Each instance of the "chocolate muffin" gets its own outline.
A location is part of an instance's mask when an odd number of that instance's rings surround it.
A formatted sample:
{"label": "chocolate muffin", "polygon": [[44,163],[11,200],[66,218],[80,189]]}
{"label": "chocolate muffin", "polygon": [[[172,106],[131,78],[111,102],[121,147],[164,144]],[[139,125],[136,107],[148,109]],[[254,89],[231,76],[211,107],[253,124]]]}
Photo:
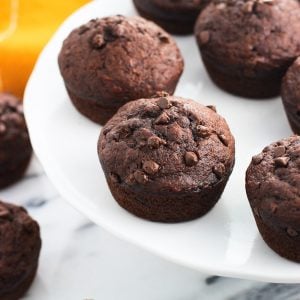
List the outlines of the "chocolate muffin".
{"label": "chocolate muffin", "polygon": [[246,188],[249,201],[259,230],[264,240],[275,252],[284,257],[293,261],[300,262],[300,168],[300,136],[292,136],[292,137],[284,139],[265,148],[262,153],[254,157],[247,171],[246,180]]}
{"label": "chocolate muffin", "polygon": [[32,150],[26,125],[23,113],[23,109],[22,105],[18,99],[12,95],[8,94],[0,93],[0,188],[6,187],[20,179],[23,175],[30,161]]}
{"label": "chocolate muffin", "polygon": [[194,25],[197,18],[200,12],[210,0],[144,0],[133,0],[135,6],[139,13],[144,17],[153,21],[162,27],[166,30],[171,33],[178,34],[188,34],[193,33]]}
{"label": "chocolate muffin", "polygon": [[153,23],[138,17],[111,16],[107,18],[92,20],[88,23],[72,31],[64,42],[58,59],[60,68],[67,90],[74,105],[83,115],[100,124],[104,124],[122,105],[131,100],[152,96],[157,92],[163,90],[173,93],[183,70],[183,60],[175,41],[164,31]]}
{"label": "chocolate muffin", "polygon": [[177,222],[191,220],[204,215],[216,204],[223,191],[234,166],[235,146],[234,139],[225,120],[215,112],[214,107],[206,107],[191,100],[161,94],[159,97],[134,101],[123,106],[103,128],[98,142],[98,155],[111,192],[119,205],[138,216],[152,221],[169,222]]}
{"label": "chocolate muffin", "polygon": [[0,266],[0,300],[18,300],[23,296],[30,286],[36,274],[41,244],[39,225],[29,216],[24,208],[6,203],[0,201]]}
{"label": "chocolate muffin", "polygon": [[281,93],[283,102],[288,119],[292,128],[295,133],[300,134],[300,56],[292,65],[288,70],[284,78],[283,79]]}
{"label": "chocolate muffin", "polygon": [[254,98],[267,98],[279,95],[282,78],[290,65],[300,53],[300,2],[296,0],[246,0],[242,1],[236,0],[213,0],[201,13],[196,23],[195,31],[202,58],[208,72],[213,81],[222,89],[238,96]]}

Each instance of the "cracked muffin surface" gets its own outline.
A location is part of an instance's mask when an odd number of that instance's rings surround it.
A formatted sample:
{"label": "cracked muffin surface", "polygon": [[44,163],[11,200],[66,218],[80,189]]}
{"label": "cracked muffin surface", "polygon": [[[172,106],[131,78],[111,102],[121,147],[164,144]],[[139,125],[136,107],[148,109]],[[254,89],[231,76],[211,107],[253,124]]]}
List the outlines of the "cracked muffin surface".
{"label": "cracked muffin surface", "polygon": [[93,20],[72,31],[63,44],[58,60],[61,73],[70,96],[77,109],[98,123],[106,123],[98,120],[102,115],[106,120],[116,112],[119,107],[129,101],[145,97],[149,97],[162,90],[173,93],[183,70],[183,60],[180,52],[172,37],[155,24],[138,17],[111,16],[106,18]]}
{"label": "cracked muffin surface", "polygon": [[[149,212],[148,218],[168,221],[168,212],[171,216],[170,221],[193,218],[203,215],[216,203],[222,192],[231,173],[234,163],[234,139],[225,120],[215,112],[214,107],[206,107],[191,100],[162,94],[156,98],[138,100],[129,103],[122,107],[103,129],[98,144],[98,151],[101,163],[108,182],[117,201],[123,197],[125,202],[130,198]],[[143,213],[133,212],[139,215]]]}

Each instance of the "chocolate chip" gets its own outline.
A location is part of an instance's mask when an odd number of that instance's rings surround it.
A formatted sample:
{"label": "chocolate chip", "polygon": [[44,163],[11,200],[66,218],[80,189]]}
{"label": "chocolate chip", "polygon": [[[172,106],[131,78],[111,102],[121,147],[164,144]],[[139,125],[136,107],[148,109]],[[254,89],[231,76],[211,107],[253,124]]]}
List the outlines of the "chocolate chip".
{"label": "chocolate chip", "polygon": [[164,125],[169,123],[170,119],[170,117],[164,112],[155,120],[155,124],[160,125]]}
{"label": "chocolate chip", "polygon": [[1,205],[0,206],[0,219],[10,219],[12,217],[10,212],[5,206]]}
{"label": "chocolate chip", "polygon": [[119,30],[115,30],[118,28],[114,28],[110,26],[108,26],[104,28],[104,40],[107,42],[111,42],[115,41],[118,37],[118,33],[117,31]]}
{"label": "chocolate chip", "polygon": [[97,34],[93,37],[92,42],[92,46],[97,49],[100,49],[104,47],[106,43],[102,34]]}
{"label": "chocolate chip", "polygon": [[253,11],[254,3],[255,2],[250,1],[248,2],[246,2],[243,7],[243,12],[247,13],[251,13]]}
{"label": "chocolate chip", "polygon": [[279,157],[274,160],[275,164],[275,166],[279,168],[283,167],[287,167],[288,165],[288,161],[289,163],[290,158],[286,157]]}
{"label": "chocolate chip", "polygon": [[24,113],[23,105],[22,104],[18,104],[16,108],[16,110],[18,113],[23,115]]}
{"label": "chocolate chip", "polygon": [[110,177],[109,175],[111,181],[114,183],[120,183],[120,179],[118,175],[114,173],[110,173]]}
{"label": "chocolate chip", "polygon": [[185,131],[175,122],[173,123],[167,127],[166,128],[165,132],[163,134],[166,136],[167,140],[176,142],[180,142],[184,140],[186,136],[185,133]]}
{"label": "chocolate chip", "polygon": [[5,122],[6,124],[9,123],[13,123],[20,126],[23,125],[25,125],[24,121],[24,117],[18,113],[15,112],[13,113],[6,114],[1,117],[1,121]]}
{"label": "chocolate chip", "polygon": [[294,237],[298,236],[298,232],[292,228],[290,227],[288,227],[287,230],[287,234],[292,237]]}
{"label": "chocolate chip", "polygon": [[225,172],[225,167],[223,163],[220,163],[216,165],[213,168],[213,173],[218,177],[216,178],[221,179]]}
{"label": "chocolate chip", "polygon": [[157,93],[155,94],[150,98],[164,97],[168,97],[169,95],[169,93],[164,91],[157,91],[159,92],[155,92]]}
{"label": "chocolate chip", "polygon": [[138,171],[135,171],[133,175],[136,181],[141,184],[146,184],[148,181],[148,177],[145,173],[140,170],[136,170]]}
{"label": "chocolate chip", "polygon": [[252,157],[252,163],[255,165],[257,165],[261,163],[264,158],[264,157],[263,153],[261,153],[257,155]]}
{"label": "chocolate chip", "polygon": [[157,173],[159,169],[159,165],[155,162],[151,160],[144,162],[143,165],[143,169],[147,174],[152,175],[156,174]]}
{"label": "chocolate chip", "polygon": [[182,127],[183,128],[188,128],[190,124],[190,120],[186,117],[184,116],[182,116],[178,118],[177,121],[178,125]]}
{"label": "chocolate chip", "polygon": [[216,8],[220,10],[221,10],[226,8],[226,4],[224,3],[220,3],[216,5]]}
{"label": "chocolate chip", "polygon": [[271,146],[266,146],[263,150],[262,152],[264,153],[269,152],[271,148],[269,147]]}
{"label": "chocolate chip", "polygon": [[135,174],[130,174],[129,176],[124,179],[126,180],[124,180],[126,184],[131,185],[133,185],[136,181],[134,175]]}
{"label": "chocolate chip", "polygon": [[259,3],[264,4],[272,4],[270,5],[274,4],[274,0],[258,0]]}
{"label": "chocolate chip", "polygon": [[167,99],[169,98],[164,97],[162,97],[158,99],[157,104],[161,109],[167,109],[171,107],[171,104],[169,100]]}
{"label": "chocolate chip", "polygon": [[197,125],[196,130],[196,134],[201,137],[204,138],[209,136],[210,135],[210,131],[209,128],[208,128],[205,126],[201,125]]}
{"label": "chocolate chip", "polygon": [[156,105],[150,105],[152,106],[148,105],[150,106],[145,107],[142,113],[141,112],[141,117],[143,118],[147,118],[151,117],[153,118],[159,116],[161,113],[161,109]]}
{"label": "chocolate chip", "polygon": [[90,29],[91,28],[87,25],[84,25],[80,26],[78,30],[78,34],[81,35]]}
{"label": "chocolate chip", "polygon": [[215,112],[217,112],[216,106],[212,105],[207,105],[206,107],[214,111]]}
{"label": "chocolate chip", "polygon": [[169,43],[170,40],[168,35],[165,34],[161,32],[159,32],[158,36],[159,40],[163,43]]}
{"label": "chocolate chip", "polygon": [[157,149],[161,146],[159,145],[165,145],[166,143],[165,141],[160,138],[156,136],[153,136],[148,139],[147,144],[148,144],[150,148]]}
{"label": "chocolate chip", "polygon": [[198,157],[196,153],[192,152],[186,152],[184,157],[186,165],[190,167],[196,165],[198,162]]}
{"label": "chocolate chip", "polygon": [[227,137],[223,134],[219,134],[221,135],[218,135],[218,137],[222,143],[226,146],[230,145],[229,144],[229,141]]}
{"label": "chocolate chip", "polygon": [[271,209],[271,212],[275,214],[277,211],[278,205],[277,204],[272,202],[270,205]]}
{"label": "chocolate chip", "polygon": [[210,39],[210,35],[209,31],[203,31],[201,32],[200,32],[199,36],[201,46],[202,45],[204,45],[208,43]]}
{"label": "chocolate chip", "polygon": [[256,208],[253,208],[253,210],[254,214],[258,217],[260,217],[259,211],[258,208],[254,207]]}
{"label": "chocolate chip", "polygon": [[10,216],[10,212],[7,210],[0,210],[0,218],[6,218]]}
{"label": "chocolate chip", "polygon": [[131,130],[135,130],[143,126],[143,122],[140,120],[136,118],[131,118],[133,119],[128,120],[128,126]]}
{"label": "chocolate chip", "polygon": [[102,130],[103,134],[105,135],[110,132],[113,128],[115,126],[111,125],[107,125],[109,126],[104,126]]}
{"label": "chocolate chip", "polygon": [[274,156],[275,158],[283,156],[286,152],[286,148],[283,146],[279,146],[275,148],[274,151]]}
{"label": "chocolate chip", "polygon": [[0,123],[0,135],[2,135],[6,133],[7,129],[6,125],[4,123]]}

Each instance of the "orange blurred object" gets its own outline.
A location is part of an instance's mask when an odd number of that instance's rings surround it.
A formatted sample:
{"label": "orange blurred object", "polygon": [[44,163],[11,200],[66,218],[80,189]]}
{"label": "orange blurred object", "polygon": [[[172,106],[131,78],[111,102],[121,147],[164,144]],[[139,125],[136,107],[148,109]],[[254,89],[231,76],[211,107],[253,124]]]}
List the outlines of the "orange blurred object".
{"label": "orange blurred object", "polygon": [[64,20],[69,15],[77,8],[90,1],[87,0],[74,0],[70,1],[56,0],[47,1],[45,0],[1,0],[0,17],[0,91],[10,92],[21,98],[23,97],[24,88],[37,58],[40,52],[51,36],[57,28]]}

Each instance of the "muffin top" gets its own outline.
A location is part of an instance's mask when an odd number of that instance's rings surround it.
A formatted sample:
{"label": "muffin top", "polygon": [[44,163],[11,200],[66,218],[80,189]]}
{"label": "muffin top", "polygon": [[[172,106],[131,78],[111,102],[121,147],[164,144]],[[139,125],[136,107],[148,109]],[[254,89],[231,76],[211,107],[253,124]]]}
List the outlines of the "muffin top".
{"label": "muffin top", "polygon": [[28,274],[32,272],[34,268],[36,268],[41,246],[39,227],[37,223],[29,216],[24,208],[6,203],[0,201],[0,283],[0,288],[1,294],[8,292],[25,279]]}
{"label": "muffin top", "polygon": [[59,57],[59,66],[67,88],[80,97],[100,101],[103,97],[106,107],[113,107],[121,105],[130,100],[151,96],[160,90],[168,89],[172,81],[176,83],[183,70],[183,60],[176,44],[169,34],[153,23],[138,17],[113,16],[105,18],[92,20],[86,24],[72,31],[63,44]]}
{"label": "muffin top", "polygon": [[214,185],[224,178],[231,172],[234,161],[234,139],[225,120],[215,112],[213,107],[206,107],[191,100],[162,94],[160,96],[150,99],[142,99],[128,103],[119,109],[118,113],[104,126],[98,144],[98,152],[104,172],[115,182],[138,188],[142,185],[144,190],[161,190],[174,192],[179,191],[193,190],[197,191]]}
{"label": "muffin top", "polygon": [[223,66],[225,57],[229,69],[230,65],[236,71],[238,67],[243,66],[241,72],[250,77],[257,76],[254,71],[256,67],[267,71],[271,68],[280,68],[291,62],[296,56],[300,55],[300,39],[299,35],[300,27],[300,2],[296,0],[214,0],[203,10],[198,19],[195,29],[198,42],[200,46],[201,50],[205,51],[205,55],[214,59],[216,63],[221,62]]}
{"label": "muffin top", "polygon": [[264,149],[262,153],[253,157],[252,162],[247,171],[247,193],[252,207],[256,215],[262,219],[271,226],[277,226],[287,230],[289,235],[297,235],[300,230],[300,137],[295,135],[272,144]]}
{"label": "muffin top", "polygon": [[284,99],[284,101],[291,105],[294,110],[295,114],[299,119],[299,123],[300,121],[300,56],[299,58],[295,60],[295,61],[288,70],[284,78],[283,77],[282,90],[282,95]]}

